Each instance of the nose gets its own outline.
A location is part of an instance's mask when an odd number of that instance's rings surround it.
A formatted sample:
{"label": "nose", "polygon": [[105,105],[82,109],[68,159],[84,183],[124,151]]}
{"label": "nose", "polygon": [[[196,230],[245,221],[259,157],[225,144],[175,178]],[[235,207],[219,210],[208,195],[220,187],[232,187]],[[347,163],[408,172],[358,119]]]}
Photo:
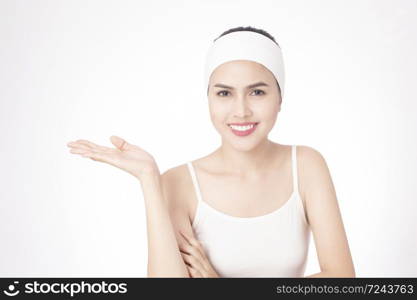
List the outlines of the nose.
{"label": "nose", "polygon": [[243,96],[239,96],[234,99],[233,113],[235,117],[240,118],[245,118],[251,116],[252,112],[250,108],[248,102],[247,104],[247,99]]}

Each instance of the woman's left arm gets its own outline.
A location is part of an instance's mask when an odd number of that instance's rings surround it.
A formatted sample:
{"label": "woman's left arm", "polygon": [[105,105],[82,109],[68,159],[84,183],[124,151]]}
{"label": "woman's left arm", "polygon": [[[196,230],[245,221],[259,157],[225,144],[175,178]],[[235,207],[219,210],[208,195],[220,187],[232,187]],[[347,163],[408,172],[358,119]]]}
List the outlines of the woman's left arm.
{"label": "woman's left arm", "polygon": [[[355,271],[344,228],[341,215],[337,201],[336,194],[329,170],[325,161],[321,154],[317,151],[310,147],[304,146],[297,146],[297,157],[299,168],[302,172],[298,172],[304,187],[304,192],[301,192],[302,197],[306,199],[307,217],[312,230],[320,264],[321,272],[313,274],[305,277],[355,277]],[[186,242],[179,245],[184,260],[188,267],[191,277],[220,277],[211,264],[198,240],[182,233]]]}
{"label": "woman's left arm", "polygon": [[297,158],[300,171],[299,173],[300,179],[304,187],[301,193],[305,199],[308,221],[312,231],[319,261],[321,272],[313,274],[305,277],[355,277],[355,271],[341,214],[338,203],[334,186],[331,177],[329,169],[323,156],[316,150],[307,146],[297,146]]}

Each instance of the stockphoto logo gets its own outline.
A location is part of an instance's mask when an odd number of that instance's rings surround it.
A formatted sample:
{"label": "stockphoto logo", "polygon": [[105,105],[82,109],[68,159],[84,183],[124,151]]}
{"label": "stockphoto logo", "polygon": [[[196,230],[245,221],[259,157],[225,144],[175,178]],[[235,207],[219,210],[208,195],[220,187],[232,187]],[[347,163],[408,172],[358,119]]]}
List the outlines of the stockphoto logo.
{"label": "stockphoto logo", "polygon": [[8,296],[14,296],[18,295],[20,291],[18,289],[17,291],[17,286],[19,282],[20,281],[14,281],[13,284],[10,284],[7,289],[2,292]]}
{"label": "stockphoto logo", "polygon": [[13,284],[9,284],[7,288],[3,291],[5,295],[12,297],[18,295],[19,293],[32,294],[68,294],[72,297],[77,294],[83,294],[87,293],[91,294],[117,294],[115,293],[123,294],[127,293],[127,283],[109,283],[102,281],[99,283],[91,283],[82,281],[79,283],[63,283],[37,282],[39,281],[26,282],[19,290],[19,281],[14,281]]}

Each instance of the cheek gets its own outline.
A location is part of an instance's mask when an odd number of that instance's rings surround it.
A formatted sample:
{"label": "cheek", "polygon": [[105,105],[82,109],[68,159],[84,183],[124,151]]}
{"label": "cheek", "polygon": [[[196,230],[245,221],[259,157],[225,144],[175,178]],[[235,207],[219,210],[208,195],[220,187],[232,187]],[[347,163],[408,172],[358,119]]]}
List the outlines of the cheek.
{"label": "cheek", "polygon": [[277,117],[277,115],[279,111],[279,107],[278,103],[273,102],[275,103],[265,103],[264,105],[260,105],[255,108],[257,109],[254,109],[255,116],[257,116],[261,122],[270,122],[274,123]]}
{"label": "cheek", "polygon": [[228,113],[228,109],[227,105],[223,105],[217,104],[214,102],[213,102],[209,104],[209,107],[210,115],[212,122],[216,125],[217,125],[221,123],[225,123],[227,121]]}

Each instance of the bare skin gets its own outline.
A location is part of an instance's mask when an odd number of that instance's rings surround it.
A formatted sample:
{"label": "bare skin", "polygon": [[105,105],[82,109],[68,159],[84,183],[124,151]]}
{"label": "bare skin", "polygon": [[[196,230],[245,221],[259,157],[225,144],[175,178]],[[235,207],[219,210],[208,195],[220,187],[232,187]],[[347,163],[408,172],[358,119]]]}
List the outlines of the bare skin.
{"label": "bare skin", "polygon": [[[221,146],[208,155],[192,162],[198,175],[203,198],[208,204],[220,211],[233,216],[252,217],[266,214],[282,206],[289,198],[293,190],[291,171],[291,147],[273,142],[267,138],[275,123],[281,108],[281,96],[272,73],[260,64],[248,61],[232,61],[221,65],[215,69],[210,78],[208,101],[211,120],[222,139]],[[111,140],[116,149],[100,146],[85,140],[80,140],[68,145],[72,148],[71,152],[113,165],[131,174],[140,180],[145,199],[148,231],[148,277],[219,277],[206,255],[202,246],[196,238],[191,224],[195,216],[197,201],[191,177],[185,164],[169,169],[161,175],[153,157],[141,148],[128,143],[121,138],[113,136]],[[297,146],[299,186],[307,220],[312,230],[320,265],[321,272],[306,277],[355,277],[355,272],[334,188],[326,162],[318,151],[308,146]],[[228,124],[230,122],[259,122],[253,134],[245,137],[238,137],[233,134]],[[264,82],[265,86],[248,88],[249,84]],[[224,87],[215,87],[217,83],[222,83]]]}
{"label": "bare skin", "polygon": [[[211,120],[222,139],[222,145],[212,153],[193,162],[199,181],[203,200],[216,209],[232,216],[251,217],[266,214],[282,206],[289,198],[293,190],[291,170],[291,146],[275,143],[268,139],[268,134],[274,125],[281,106],[280,92],[274,83],[273,74],[257,63],[245,61],[234,61],[220,65],[211,75],[208,96]],[[310,147],[299,145],[297,149],[297,162],[299,189],[304,206],[306,218],[312,231],[319,261],[321,272],[306,277],[355,277],[355,271],[334,188],[330,173],[324,158],[318,151]],[[198,244],[191,225],[195,216],[197,201],[194,188],[186,164],[165,171],[162,177],[166,198],[171,205],[171,214],[178,242],[184,258],[190,265],[194,277],[219,277],[205,255],[201,256],[201,244],[195,247],[200,251],[194,251],[195,255],[190,254],[180,246],[186,243],[182,237],[181,232],[185,233]],[[227,125],[231,122],[245,122],[260,122],[253,136],[243,138],[234,136]],[[268,86],[247,89],[249,85],[260,81],[266,82]],[[228,89],[215,87],[218,82],[233,88]]]}
{"label": "bare skin", "polygon": [[[298,177],[299,189],[307,220],[312,230],[320,265],[321,272],[305,277],[355,277],[355,272],[334,188],[326,162],[319,152],[309,146],[297,145]],[[252,174],[253,178],[234,177],[226,174],[221,174],[205,166],[212,166],[209,156],[193,161],[194,166],[199,180],[203,200],[216,209],[230,215],[240,217],[252,217],[266,214],[282,206],[289,198],[293,190],[291,172],[291,145],[276,144],[277,156],[282,156],[282,160],[277,159],[275,168],[256,175]],[[173,222],[180,246],[183,241],[180,232],[186,233],[197,241],[191,225],[194,219],[197,206],[197,200],[187,166],[184,164],[169,170],[163,174],[164,185],[172,192],[177,212],[173,216]],[[219,277],[215,271],[208,273],[203,267],[196,267],[194,272],[194,277]],[[194,259],[197,266],[203,259],[196,256]],[[262,202],[255,202],[254,199],[262,199]],[[207,268],[213,268],[211,264]]]}
{"label": "bare skin", "polygon": [[154,159],[151,155],[141,148],[131,144],[121,138],[116,136],[112,136],[111,141],[115,148],[101,146],[86,140],[79,140],[66,144],[71,148],[70,152],[100,162],[106,163],[112,165],[129,173],[138,179],[141,184],[145,202],[147,224],[148,246],[148,277],[190,277],[189,273],[179,251],[168,209],[168,206],[163,196],[160,172]]}

